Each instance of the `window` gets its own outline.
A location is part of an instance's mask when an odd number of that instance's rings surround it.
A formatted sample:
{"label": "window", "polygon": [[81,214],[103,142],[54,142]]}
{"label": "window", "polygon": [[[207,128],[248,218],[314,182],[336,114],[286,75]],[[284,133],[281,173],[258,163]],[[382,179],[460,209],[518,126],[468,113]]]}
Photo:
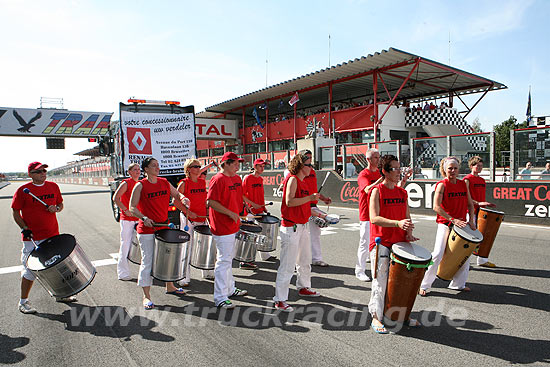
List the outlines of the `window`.
{"label": "window", "polygon": [[409,135],[408,131],[392,130],[390,130],[390,140],[399,140],[402,146],[403,145],[409,145]]}

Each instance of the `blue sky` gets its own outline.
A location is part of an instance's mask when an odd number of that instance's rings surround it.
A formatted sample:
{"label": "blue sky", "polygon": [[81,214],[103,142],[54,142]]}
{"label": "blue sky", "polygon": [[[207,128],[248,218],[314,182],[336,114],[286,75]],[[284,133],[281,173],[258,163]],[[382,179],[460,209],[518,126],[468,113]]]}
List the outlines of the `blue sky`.
{"label": "blue sky", "polygon": [[[272,85],[328,66],[328,33],[331,37],[330,61],[335,64],[393,47],[447,64],[449,60],[449,33],[451,38],[450,65],[500,82],[508,86],[507,90],[489,93],[467,118],[469,122],[478,117],[485,132],[512,115],[523,121],[525,117],[528,90],[531,85],[533,115],[550,115],[550,62],[548,20],[550,16],[550,1],[392,1],[233,1],[28,1],[0,0],[0,32],[2,40],[0,107],[39,108],[40,97],[61,97],[69,110],[118,112],[118,103],[132,96],[151,99],[171,99],[195,105],[197,112],[213,104],[266,87],[266,54],[268,59],[267,82]],[[11,159],[1,159],[0,171],[24,170],[29,161],[42,159],[54,167],[73,159],[71,154],[91,145],[84,139],[68,139],[66,151],[46,151],[44,138],[0,138],[0,155]]]}

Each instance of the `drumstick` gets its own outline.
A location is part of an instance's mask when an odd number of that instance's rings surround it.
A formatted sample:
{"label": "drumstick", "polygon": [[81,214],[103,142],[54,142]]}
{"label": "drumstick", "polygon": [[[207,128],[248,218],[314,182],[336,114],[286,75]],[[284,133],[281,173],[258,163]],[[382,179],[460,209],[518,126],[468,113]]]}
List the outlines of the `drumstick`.
{"label": "drumstick", "polygon": [[265,203],[264,206],[274,205],[273,204],[273,202],[267,202],[269,203]]}
{"label": "drumstick", "polygon": [[159,223],[153,222],[153,226],[156,227],[164,227],[168,226],[169,228],[174,229],[175,227],[176,226],[172,223]]}
{"label": "drumstick", "polygon": [[319,189],[318,188],[318,193],[320,193],[329,176],[330,175],[330,171],[328,171]]}
{"label": "drumstick", "polygon": [[188,222],[188,218],[187,213],[184,213],[185,218],[186,220],[185,224],[184,231],[188,231],[189,229]]}
{"label": "drumstick", "polygon": [[28,188],[24,188],[23,191],[25,193],[30,195],[31,196],[46,207],[47,208],[50,206],[47,204],[39,198],[32,193]]}
{"label": "drumstick", "polygon": [[375,239],[376,247],[375,257],[374,272],[373,278],[376,279],[377,277],[378,260],[379,250],[379,246],[381,243],[381,239],[380,237],[376,237]]}

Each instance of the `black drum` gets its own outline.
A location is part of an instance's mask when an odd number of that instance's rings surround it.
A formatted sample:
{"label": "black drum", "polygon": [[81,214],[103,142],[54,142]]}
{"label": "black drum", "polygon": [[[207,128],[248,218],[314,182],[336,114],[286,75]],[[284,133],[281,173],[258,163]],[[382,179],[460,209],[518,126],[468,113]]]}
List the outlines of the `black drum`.
{"label": "black drum", "polygon": [[88,286],[94,278],[96,273],[96,269],[77,242],[74,236],[67,234],[60,234],[44,241],[36,248],[31,252],[26,262],[26,266],[36,277],[44,288],[54,297],[68,297],[77,294]]}

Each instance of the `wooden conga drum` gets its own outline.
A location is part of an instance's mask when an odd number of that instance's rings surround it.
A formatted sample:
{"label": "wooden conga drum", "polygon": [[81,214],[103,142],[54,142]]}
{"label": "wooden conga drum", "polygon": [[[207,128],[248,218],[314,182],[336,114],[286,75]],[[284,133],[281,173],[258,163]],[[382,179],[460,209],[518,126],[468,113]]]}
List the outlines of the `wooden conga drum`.
{"label": "wooden conga drum", "polygon": [[497,210],[481,207],[478,214],[478,228],[483,236],[483,241],[478,245],[478,249],[474,251],[474,255],[486,258],[488,258],[497,234],[504,217],[505,213]]}
{"label": "wooden conga drum", "polygon": [[444,280],[451,280],[457,272],[468,259],[479,243],[483,240],[483,236],[479,230],[472,230],[468,224],[466,227],[462,228],[455,226],[453,226],[448,238],[445,252],[438,268],[437,277]]}
{"label": "wooden conga drum", "polygon": [[385,299],[384,315],[391,320],[401,322],[408,320],[414,304],[416,297],[427,267],[432,264],[432,257],[430,252],[426,249],[418,245],[406,242],[400,242],[393,245],[391,250],[387,285]]}

